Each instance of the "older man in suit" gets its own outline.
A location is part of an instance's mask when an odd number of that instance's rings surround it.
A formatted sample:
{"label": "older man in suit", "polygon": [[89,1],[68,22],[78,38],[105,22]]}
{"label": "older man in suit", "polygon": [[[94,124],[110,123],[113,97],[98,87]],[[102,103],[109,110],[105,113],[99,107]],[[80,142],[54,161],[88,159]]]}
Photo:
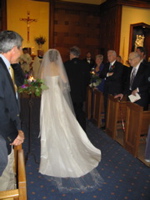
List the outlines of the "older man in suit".
{"label": "older man in suit", "polygon": [[[5,190],[14,189],[14,185],[13,178],[14,180],[13,167],[13,145],[19,145],[23,143],[24,139],[24,134],[21,129],[21,125],[19,117],[19,111],[18,96],[16,90],[15,78],[18,79],[18,85],[21,79],[22,83],[21,76],[19,70],[15,69],[16,75],[14,78],[14,72],[12,67],[11,69],[11,64],[17,62],[17,60],[21,54],[22,38],[18,33],[11,31],[2,31],[0,34],[0,140],[4,144],[0,146],[0,153],[1,157],[0,162],[0,190]],[[13,67],[16,68],[17,65]]]}
{"label": "older man in suit", "polygon": [[[105,64],[103,69],[101,73],[100,74],[100,78],[101,78],[105,79],[104,90],[104,105],[105,115],[105,119],[106,121],[107,111],[107,103],[108,95],[111,94],[114,96],[114,95],[119,94],[122,90],[122,80],[124,68],[122,64],[115,59],[117,59],[117,55],[115,51],[113,50],[109,50],[107,53],[107,55],[108,63]],[[105,127],[106,126],[102,127],[105,128]]]}
{"label": "older man in suit", "polygon": [[86,89],[90,79],[89,66],[85,61],[79,59],[80,53],[80,49],[77,47],[75,46],[70,49],[70,60],[64,63],[68,77],[71,89],[71,96],[73,104],[76,117],[79,123],[84,130],[86,130],[86,121],[85,114],[83,110],[83,104],[86,98]]}
{"label": "older man in suit", "polygon": [[123,70],[123,66],[121,62],[116,61],[117,55],[115,51],[113,50],[109,50],[107,53],[107,55],[108,63],[105,64],[103,69],[100,75],[100,77],[105,79],[104,94],[105,95],[110,94],[114,95],[120,93],[122,90],[122,82]]}
{"label": "older man in suit", "polygon": [[131,52],[129,55],[129,62],[132,67],[129,72],[127,80],[123,94],[116,95],[115,98],[119,97],[122,98],[124,94],[128,95],[132,94],[133,96],[137,96],[138,93],[140,95],[140,99],[136,100],[135,103],[141,106],[146,110],[148,109],[149,99],[148,92],[150,85],[150,69],[148,65],[143,62],[142,61],[140,56],[138,52]]}

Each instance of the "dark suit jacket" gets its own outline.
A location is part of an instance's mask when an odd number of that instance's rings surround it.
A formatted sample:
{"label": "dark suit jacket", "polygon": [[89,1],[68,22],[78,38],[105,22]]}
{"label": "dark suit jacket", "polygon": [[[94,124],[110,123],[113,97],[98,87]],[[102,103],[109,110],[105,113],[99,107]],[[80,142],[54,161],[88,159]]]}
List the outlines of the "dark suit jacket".
{"label": "dark suit jacket", "polygon": [[150,85],[150,68],[147,64],[141,63],[134,79],[132,86],[132,90],[130,90],[130,75],[132,70],[132,66],[130,69],[128,75],[127,82],[125,87],[124,94],[130,95],[132,91],[138,88],[139,90],[139,94],[141,97],[142,98],[134,103],[136,103],[141,106],[144,107],[144,110],[147,110],[148,106],[148,103],[150,103],[148,97],[148,92]]}
{"label": "dark suit jacket", "polygon": [[90,72],[91,70],[95,65],[95,60],[91,58],[90,63],[86,60],[88,59],[86,58],[82,60],[86,61],[85,62],[89,64],[89,68]]}
{"label": "dark suit jacket", "polygon": [[19,86],[23,85],[25,77],[25,75],[22,69],[20,64],[18,63],[14,63],[16,64],[11,64],[12,67],[14,71],[15,81],[16,85]]}
{"label": "dark suit jacket", "polygon": [[86,62],[77,58],[72,59],[64,63],[66,70],[70,85],[71,89],[71,96],[73,103],[81,102],[85,101],[86,95],[86,89],[90,79],[89,66]]}
{"label": "dark suit jacket", "polygon": [[109,71],[110,63],[107,63],[105,64],[103,69],[101,73],[100,74],[100,78],[104,78],[105,79],[104,90],[104,94],[110,94],[114,95],[118,94],[122,92],[122,85],[123,69],[124,71],[123,65],[119,62],[116,61],[113,66],[113,69],[110,71],[114,73],[113,75],[108,77],[106,76]]}
{"label": "dark suit jacket", "polygon": [[15,139],[18,134],[18,129],[19,131],[21,129],[21,125],[19,115],[19,107],[18,102],[11,77],[7,69],[5,64],[1,58],[0,59],[0,133],[6,141],[6,143],[8,148],[8,152],[9,154],[11,149],[10,147],[10,143]]}

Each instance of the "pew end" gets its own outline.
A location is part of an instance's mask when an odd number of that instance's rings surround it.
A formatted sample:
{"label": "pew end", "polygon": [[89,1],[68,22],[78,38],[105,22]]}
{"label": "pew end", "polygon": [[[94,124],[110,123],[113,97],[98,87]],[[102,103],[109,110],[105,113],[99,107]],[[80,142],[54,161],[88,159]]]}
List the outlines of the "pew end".
{"label": "pew end", "polygon": [[134,157],[138,157],[139,144],[142,142],[144,142],[145,143],[148,132],[148,130],[150,122],[150,111],[143,111],[143,107],[140,106],[136,104],[129,102],[128,101],[127,106],[126,122],[125,139],[125,149],[131,153]]}
{"label": "pew end", "polygon": [[110,95],[109,94],[108,99],[107,111],[106,124],[106,131],[109,136],[116,140],[117,132],[119,129],[123,129],[124,128],[123,125],[125,126],[126,110],[126,104],[127,102],[123,99],[122,101],[118,101],[118,99],[115,99],[114,96]]}
{"label": "pew end", "polygon": [[86,115],[87,119],[91,119],[92,115],[92,102],[93,90],[89,85],[87,88],[87,93],[86,97],[87,95],[86,102],[86,109],[85,107],[86,111]]}
{"label": "pew end", "polygon": [[0,199],[3,200],[27,200],[27,196],[26,181],[25,164],[24,157],[24,153],[22,147],[22,145],[18,145],[20,146],[15,146],[14,151],[14,158],[15,156],[14,163],[14,169],[16,174],[16,178],[17,188],[13,190],[0,191]]}
{"label": "pew end", "polygon": [[103,121],[102,121],[104,118],[104,97],[102,92],[98,90],[94,90],[93,97],[93,117],[92,119],[94,123],[95,123],[98,128],[102,127],[103,125]]}

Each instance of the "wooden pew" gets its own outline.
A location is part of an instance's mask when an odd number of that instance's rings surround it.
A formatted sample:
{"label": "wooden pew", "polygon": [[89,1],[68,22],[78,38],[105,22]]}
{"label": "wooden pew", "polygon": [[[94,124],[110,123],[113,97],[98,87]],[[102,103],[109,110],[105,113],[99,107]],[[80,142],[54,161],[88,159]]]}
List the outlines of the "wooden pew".
{"label": "wooden pew", "polygon": [[93,95],[93,120],[95,124],[96,124],[99,129],[103,124],[102,120],[104,119],[104,97],[102,92],[98,90],[94,90]]}
{"label": "wooden pew", "polygon": [[0,192],[0,199],[7,200],[27,200],[27,196],[26,183],[26,175],[25,170],[24,153],[21,145],[16,147],[15,147],[14,151],[15,161],[14,165],[14,169],[16,173],[17,187],[17,188],[13,190],[1,191]]}
{"label": "wooden pew", "polygon": [[111,95],[108,96],[107,112],[106,129],[107,134],[113,138],[114,139],[116,139],[117,131],[118,129],[122,129],[124,128],[123,125],[125,124],[126,112],[126,106],[127,102],[125,100],[119,101],[117,100],[119,99],[113,99],[115,98]]}
{"label": "wooden pew", "polygon": [[125,138],[125,149],[135,156],[136,157],[138,156],[138,152],[140,141],[141,139],[145,137],[146,138],[148,132],[148,128],[150,124],[150,111],[143,111],[143,108],[140,106],[136,104],[128,102],[127,105],[126,121]]}
{"label": "wooden pew", "polygon": [[92,115],[92,108],[93,100],[92,102],[93,94],[93,89],[89,86],[87,87],[87,91],[86,106],[86,115],[87,119],[91,119]]}

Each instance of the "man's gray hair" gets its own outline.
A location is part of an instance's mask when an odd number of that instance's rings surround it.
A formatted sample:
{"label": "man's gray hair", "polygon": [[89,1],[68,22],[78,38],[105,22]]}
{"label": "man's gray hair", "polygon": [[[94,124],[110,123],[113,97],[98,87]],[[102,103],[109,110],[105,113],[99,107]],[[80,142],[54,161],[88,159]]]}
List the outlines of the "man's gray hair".
{"label": "man's gray hair", "polygon": [[20,48],[22,45],[23,38],[17,33],[13,31],[5,30],[7,31],[4,31],[0,32],[0,53],[7,53],[9,51],[15,46],[18,48]]}
{"label": "man's gray hair", "polygon": [[133,56],[134,58],[139,57],[140,59],[140,54],[139,53],[134,51],[135,52],[131,52],[130,51],[129,56]]}
{"label": "man's gray hair", "polygon": [[115,56],[117,56],[117,54],[115,50],[108,50],[107,54],[108,53],[111,53]]}
{"label": "man's gray hair", "polygon": [[74,47],[70,48],[70,53],[73,54],[73,55],[78,57],[79,55],[80,57],[81,52],[79,48],[76,46],[72,46]]}

